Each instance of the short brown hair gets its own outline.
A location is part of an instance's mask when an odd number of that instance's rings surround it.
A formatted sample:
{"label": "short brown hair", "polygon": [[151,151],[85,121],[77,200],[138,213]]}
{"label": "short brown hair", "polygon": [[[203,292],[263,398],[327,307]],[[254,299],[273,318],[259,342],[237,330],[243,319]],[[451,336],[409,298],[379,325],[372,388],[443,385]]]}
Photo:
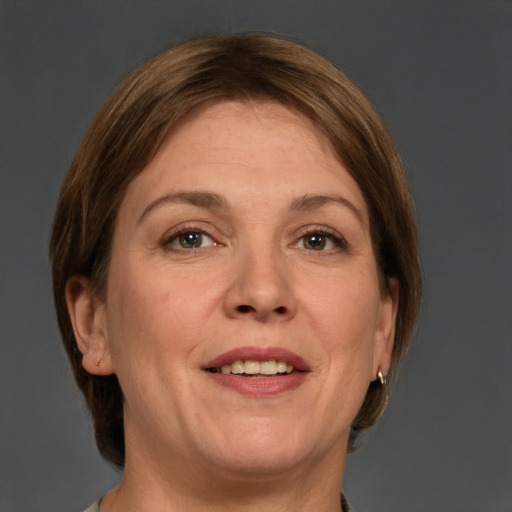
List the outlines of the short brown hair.
{"label": "short brown hair", "polygon": [[[197,107],[211,101],[238,98],[273,100],[290,106],[308,117],[326,134],[338,156],[357,182],[368,204],[372,239],[384,294],[390,277],[399,279],[400,293],[391,375],[405,356],[419,307],[422,286],[415,221],[406,178],[397,149],[382,121],[367,99],[336,66],[312,51],[298,44],[272,36],[255,34],[202,37],[187,41],[157,55],[142,65],[117,87],[95,117],[77,152],[60,192],[50,242],[50,256],[53,273],[54,297],[60,330],[79,387],[83,393],[93,418],[98,448],[105,458],[121,468],[125,463],[122,393],[116,376],[96,376],[84,371],[65,303],[65,284],[71,276],[80,275],[90,278],[98,300],[104,300],[113,233],[118,210],[128,185],[152,159],[172,126]],[[386,388],[371,383],[363,405],[352,425],[353,432],[357,434],[376,422],[386,402]]]}

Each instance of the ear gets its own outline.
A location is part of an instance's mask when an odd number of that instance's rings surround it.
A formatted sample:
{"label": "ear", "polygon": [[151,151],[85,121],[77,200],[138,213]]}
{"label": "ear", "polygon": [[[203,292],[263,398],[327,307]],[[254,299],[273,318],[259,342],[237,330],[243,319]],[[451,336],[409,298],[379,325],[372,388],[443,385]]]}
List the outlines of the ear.
{"label": "ear", "polygon": [[78,347],[83,356],[82,363],[85,370],[92,374],[99,375],[108,375],[114,373],[108,342],[108,335],[107,331],[105,305],[97,300],[93,295],[91,283],[87,278],[80,276],[73,276],[66,282],[65,298],[75,337]]}
{"label": "ear", "polygon": [[399,300],[399,281],[395,278],[388,279],[388,290],[386,294],[381,297],[375,337],[373,364],[373,378],[377,378],[378,371],[381,370],[385,377],[388,373],[391,365],[395,333],[397,312]]}

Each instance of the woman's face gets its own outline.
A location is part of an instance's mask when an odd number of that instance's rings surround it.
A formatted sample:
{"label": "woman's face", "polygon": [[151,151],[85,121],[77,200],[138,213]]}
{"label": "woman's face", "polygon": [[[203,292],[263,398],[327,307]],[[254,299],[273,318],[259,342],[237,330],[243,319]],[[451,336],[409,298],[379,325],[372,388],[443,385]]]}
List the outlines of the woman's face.
{"label": "woman's face", "polygon": [[390,363],[396,306],[396,290],[391,297],[382,297],[370,235],[368,209],[356,183],[331,150],[326,139],[307,118],[278,103],[226,101],[205,106],[184,119],[168,137],[154,159],[130,184],[117,217],[105,303],[99,306],[93,319],[102,351],[100,366],[84,363],[92,373],[116,373],[123,389],[127,452],[145,460],[180,463],[238,473],[275,472],[322,463],[337,468],[344,459],[350,426],[379,367],[386,373]]}

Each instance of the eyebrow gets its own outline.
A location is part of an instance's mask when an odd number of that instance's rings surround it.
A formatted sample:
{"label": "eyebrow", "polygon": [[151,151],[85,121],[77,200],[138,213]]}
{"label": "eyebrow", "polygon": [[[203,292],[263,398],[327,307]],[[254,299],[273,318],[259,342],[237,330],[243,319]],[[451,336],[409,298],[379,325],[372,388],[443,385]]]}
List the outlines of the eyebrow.
{"label": "eyebrow", "polygon": [[[138,223],[141,223],[150,212],[166,204],[187,204],[206,209],[223,210],[229,210],[229,205],[227,199],[223,196],[219,194],[203,191],[184,191],[167,194],[152,201],[144,210],[139,218]],[[322,207],[327,204],[332,203],[340,204],[348,208],[357,217],[361,224],[365,225],[363,213],[351,202],[342,196],[320,195],[313,195],[307,194],[293,200],[290,209],[293,211],[311,211]]]}
{"label": "eyebrow", "polygon": [[139,218],[138,223],[141,223],[150,212],[166,204],[187,204],[207,209],[224,210],[228,210],[228,203],[225,197],[214,193],[198,191],[188,192],[184,191],[182,192],[171,193],[158,198],[151,202],[144,210]]}
{"label": "eyebrow", "polygon": [[340,204],[348,208],[358,219],[361,224],[365,225],[365,222],[363,214],[360,209],[355,206],[352,202],[342,196],[320,195],[311,195],[307,194],[298,198],[297,198],[292,201],[291,209],[297,211],[309,211],[317,209],[331,203],[335,203]]}

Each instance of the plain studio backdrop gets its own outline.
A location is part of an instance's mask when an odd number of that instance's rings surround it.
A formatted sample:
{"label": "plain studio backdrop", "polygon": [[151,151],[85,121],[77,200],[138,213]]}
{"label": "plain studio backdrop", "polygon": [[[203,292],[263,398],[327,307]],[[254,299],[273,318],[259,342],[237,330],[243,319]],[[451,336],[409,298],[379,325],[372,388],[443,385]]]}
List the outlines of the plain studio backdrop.
{"label": "plain studio backdrop", "polygon": [[393,132],[406,163],[416,201],[426,287],[422,314],[407,365],[393,391],[389,411],[358,452],[349,456],[343,487],[358,512],[508,512],[512,510],[512,98],[512,6],[511,2],[438,1],[426,2],[277,0],[273,1],[14,1],[0,1],[0,216],[1,226],[0,511],[5,512],[70,512],[82,510],[119,480],[119,474],[100,458],[94,444],[92,429],[82,398],[76,391],[61,343],[53,310],[47,254],[47,239],[60,183],[93,115],[116,84],[144,59],[185,37],[250,30],[274,31],[302,42],[335,61],[370,97]]}

